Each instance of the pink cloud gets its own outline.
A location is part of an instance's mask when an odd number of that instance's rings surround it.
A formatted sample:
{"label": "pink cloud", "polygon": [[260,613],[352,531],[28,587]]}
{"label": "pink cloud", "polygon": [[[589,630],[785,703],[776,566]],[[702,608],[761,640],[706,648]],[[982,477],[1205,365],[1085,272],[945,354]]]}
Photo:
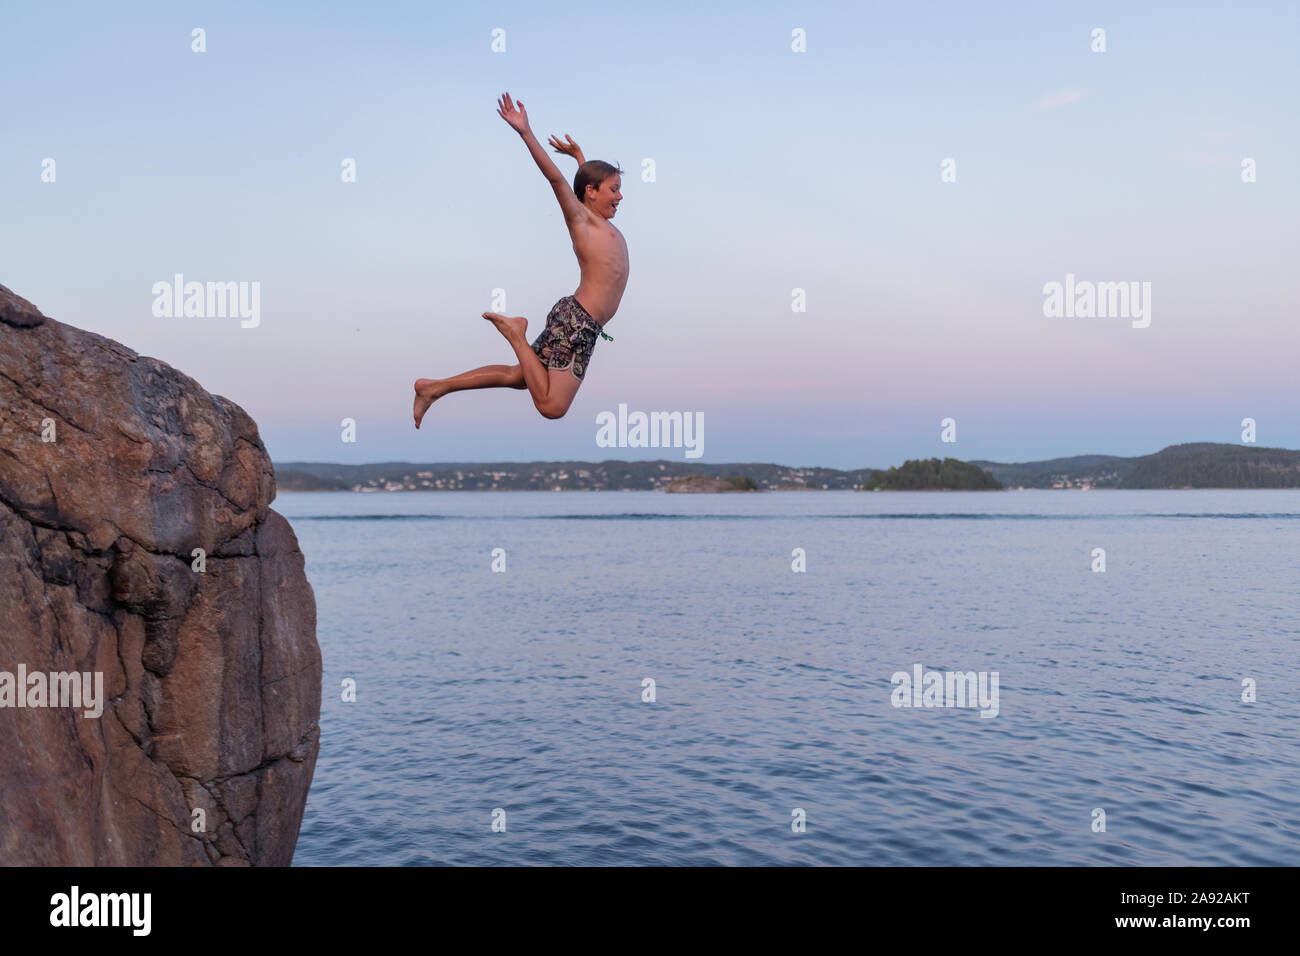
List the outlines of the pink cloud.
{"label": "pink cloud", "polygon": [[1054,109],[1076,103],[1085,97],[1086,91],[1080,89],[1072,88],[1047,93],[1037,101],[1036,107],[1041,110]]}

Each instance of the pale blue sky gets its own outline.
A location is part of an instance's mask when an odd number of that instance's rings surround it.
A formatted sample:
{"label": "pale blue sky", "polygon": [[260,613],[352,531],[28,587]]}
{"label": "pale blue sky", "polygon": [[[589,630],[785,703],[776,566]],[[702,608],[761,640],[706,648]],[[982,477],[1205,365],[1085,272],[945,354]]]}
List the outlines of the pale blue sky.
{"label": "pale blue sky", "polygon": [[[3,13],[0,280],[54,316],[163,359],[249,410],[275,459],[461,461],[657,457],[662,454],[597,448],[595,415],[618,408],[703,412],[706,461],[760,460],[857,468],[931,455],[1016,460],[1095,452],[1138,455],[1181,440],[1237,441],[1242,417],[1257,418],[1260,444],[1300,447],[1296,393],[1297,7],[1290,3],[765,4],[585,5],[374,3],[7,4]],[[618,218],[632,257],[628,292],[568,417],[547,422],[514,390],[453,395],[435,407],[419,433],[410,428],[411,381],[512,358],[481,314],[497,286],[535,334],[553,302],[576,288],[577,268],[553,194],[493,105],[504,89],[526,104],[538,136],[569,131],[589,154],[626,169]],[[1045,319],[1041,286],[1069,272],[1083,279],[1152,282],[1152,326],[1138,331],[1123,319]],[[236,319],[155,319],[150,286],[179,272],[194,280],[260,281],[261,326],[243,330]],[[958,444],[939,442],[939,420],[958,420]],[[341,418],[358,420],[358,443],[340,442]],[[358,182],[340,183],[342,158],[357,159]],[[1258,183],[1241,183],[1241,158],[1257,160]],[[190,52],[190,30],[207,30],[207,53]],[[790,52],[792,28],[806,29],[808,52]],[[791,312],[792,288],[807,289],[808,312]],[[1107,53],[1090,52],[1092,28],[1106,29]],[[957,183],[940,183],[940,162],[956,159]],[[506,53],[490,52],[492,28],[506,29]],[[57,182],[40,182],[43,158],[56,159]],[[657,182],[640,181],[644,157],[655,159]]]}

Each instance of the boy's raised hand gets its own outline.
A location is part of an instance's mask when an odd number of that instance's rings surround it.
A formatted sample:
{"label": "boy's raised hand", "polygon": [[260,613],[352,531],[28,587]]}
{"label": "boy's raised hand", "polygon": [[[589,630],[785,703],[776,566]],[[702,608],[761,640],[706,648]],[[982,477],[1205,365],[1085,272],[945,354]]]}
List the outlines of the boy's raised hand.
{"label": "boy's raised hand", "polygon": [[557,153],[565,154],[573,156],[581,166],[585,161],[582,151],[569,134],[565,134],[565,139],[568,142],[561,142],[557,136],[553,135],[549,138],[548,143]]}
{"label": "boy's raised hand", "polygon": [[498,100],[498,113],[515,130],[521,135],[530,129],[526,112],[521,101],[517,104],[513,102],[509,94],[505,93]]}

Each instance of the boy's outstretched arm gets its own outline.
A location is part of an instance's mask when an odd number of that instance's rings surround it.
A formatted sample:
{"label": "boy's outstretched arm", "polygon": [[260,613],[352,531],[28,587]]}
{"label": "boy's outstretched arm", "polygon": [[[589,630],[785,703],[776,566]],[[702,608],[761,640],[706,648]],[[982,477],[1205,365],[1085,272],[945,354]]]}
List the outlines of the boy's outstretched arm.
{"label": "boy's outstretched arm", "polygon": [[566,221],[570,226],[583,220],[584,208],[558,168],[547,154],[532,132],[522,102],[514,103],[507,92],[498,101],[498,113],[521,136],[538,167],[551,185],[564,214]]}

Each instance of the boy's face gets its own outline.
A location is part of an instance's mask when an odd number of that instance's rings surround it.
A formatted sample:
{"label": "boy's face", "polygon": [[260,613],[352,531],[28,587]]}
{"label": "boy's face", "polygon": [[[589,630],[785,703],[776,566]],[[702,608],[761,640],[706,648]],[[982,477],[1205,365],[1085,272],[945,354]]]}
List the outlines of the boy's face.
{"label": "boy's face", "polygon": [[621,201],[621,178],[620,174],[614,174],[603,181],[598,189],[588,185],[587,204],[592,211],[607,219],[611,219],[615,215],[618,205]]}

